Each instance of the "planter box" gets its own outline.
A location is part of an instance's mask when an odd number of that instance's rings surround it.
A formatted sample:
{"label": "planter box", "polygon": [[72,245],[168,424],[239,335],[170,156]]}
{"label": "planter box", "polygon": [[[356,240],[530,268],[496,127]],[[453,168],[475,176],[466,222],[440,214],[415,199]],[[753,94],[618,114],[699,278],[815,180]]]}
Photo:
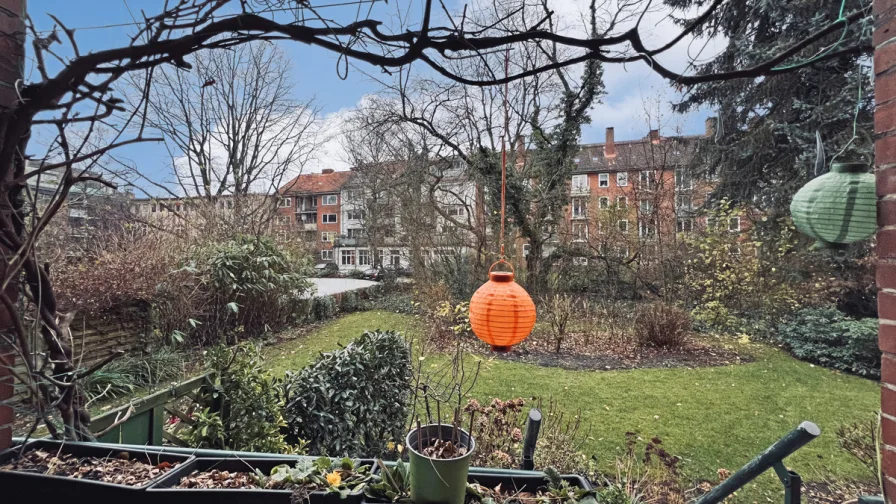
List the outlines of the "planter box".
{"label": "planter box", "polygon": [[[548,483],[542,472],[532,471],[518,471],[503,469],[495,469],[471,467],[468,476],[468,483],[476,483],[489,488],[494,488],[500,484],[502,489],[512,489],[518,491],[527,491],[534,492]],[[562,475],[561,477],[571,485],[590,490],[592,486],[585,478],[577,475]],[[388,501],[369,498],[365,496],[365,503],[376,504],[389,504]],[[375,474],[381,474],[377,465]],[[390,468],[393,463],[386,463]]]}
{"label": "planter box", "polygon": [[[475,468],[471,468],[468,478],[468,482],[473,483],[477,483],[485,487],[494,489],[499,483],[502,489],[533,492],[544,486],[548,483],[547,479],[540,473],[535,473],[528,475],[503,474],[484,471],[479,471]],[[571,485],[590,490],[592,487],[588,481],[583,477],[576,475],[561,475],[562,479]]]}
{"label": "planter box", "polygon": [[[79,502],[120,502],[129,504],[147,502],[144,498],[146,489],[157,481],[177,470],[179,466],[139,486],[130,486],[57,475],[49,475],[19,471],[0,471],[0,487],[2,491],[4,504],[23,503],[64,502],[75,498]],[[36,449],[41,449],[53,453],[59,452],[77,457],[94,457],[99,458],[116,457],[123,452],[128,454],[132,460],[144,460],[154,465],[165,462],[183,465],[192,460],[191,456],[147,450],[112,449],[91,444],[48,440],[33,440],[26,445],[25,452]],[[0,452],[0,465],[5,465],[17,457],[21,446]]]}
{"label": "planter box", "polygon": [[[168,504],[210,504],[214,503],[291,504],[292,490],[262,489],[198,489],[174,488],[186,477],[195,471],[204,472],[214,469],[232,472],[253,472],[258,469],[267,476],[275,466],[285,464],[293,466],[298,460],[294,457],[281,459],[267,458],[198,458],[180,466],[155,482],[146,492],[154,502]],[[362,504],[363,493],[353,494],[342,500],[338,494],[316,491],[310,494],[309,499],[312,504]],[[374,465],[372,460],[360,460],[359,465]]]}

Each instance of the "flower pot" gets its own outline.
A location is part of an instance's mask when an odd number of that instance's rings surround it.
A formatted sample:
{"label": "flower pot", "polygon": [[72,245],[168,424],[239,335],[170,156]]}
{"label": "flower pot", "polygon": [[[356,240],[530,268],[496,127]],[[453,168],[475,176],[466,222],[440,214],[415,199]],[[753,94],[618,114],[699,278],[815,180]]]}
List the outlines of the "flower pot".
{"label": "flower pot", "polygon": [[[462,456],[450,459],[433,459],[422,454],[422,450],[438,438],[448,442],[454,432],[453,426],[432,424],[418,428],[411,431],[406,438],[406,445],[408,449],[410,464],[411,498],[415,504],[463,504],[466,490],[467,477],[472,455],[475,449],[475,441],[464,429],[457,429],[460,439],[460,445],[467,447],[467,452]],[[422,440],[422,449],[417,443]]]}
{"label": "flower pot", "polygon": [[[205,489],[201,488],[174,488],[186,477],[195,471],[206,472],[214,469],[231,472],[253,472],[257,469],[267,476],[274,467],[284,464],[294,465],[298,457],[270,458],[198,458],[172,471],[149,488],[147,493],[154,498],[154,502],[168,504],[211,504],[215,503],[290,504],[293,491],[288,489],[242,488]],[[320,491],[310,492],[308,499],[312,504],[361,504],[363,492],[354,493],[343,499],[337,494]],[[363,465],[372,465],[372,461],[366,460],[359,462]]]}
{"label": "flower pot", "polygon": [[[79,502],[125,502],[129,504],[147,502],[145,489],[168,474],[176,471],[179,466],[189,463],[192,456],[160,452],[150,449],[142,450],[118,449],[96,446],[90,443],[68,442],[49,440],[33,440],[26,445],[24,452],[41,449],[52,454],[67,454],[77,458],[122,458],[126,456],[131,460],[145,461],[149,464],[157,466],[164,463],[178,466],[167,472],[139,485],[131,485],[112,483],[89,479],[14,470],[0,470],[0,487],[3,491],[3,504],[69,501],[75,496]],[[4,466],[18,458],[21,447],[19,446],[0,452],[0,466]]]}

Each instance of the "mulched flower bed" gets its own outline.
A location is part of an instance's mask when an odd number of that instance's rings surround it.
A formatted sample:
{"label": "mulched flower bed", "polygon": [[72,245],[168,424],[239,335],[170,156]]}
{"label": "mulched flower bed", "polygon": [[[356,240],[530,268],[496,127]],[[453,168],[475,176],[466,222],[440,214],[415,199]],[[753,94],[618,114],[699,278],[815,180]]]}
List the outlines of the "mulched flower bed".
{"label": "mulched flower bed", "polygon": [[22,456],[4,465],[0,466],[0,470],[36,473],[46,475],[54,475],[138,487],[165,473],[177,465],[165,461],[155,466],[144,461],[132,459],[130,454],[122,452],[106,458],[88,457],[78,457],[63,453],[53,453],[40,449],[25,452]]}
{"label": "mulched flower bed", "polygon": [[222,471],[214,469],[204,472],[194,471],[189,475],[183,478],[175,488],[188,489],[253,489],[258,488],[256,475],[248,472],[240,472]]}
{"label": "mulched flower bed", "polygon": [[641,348],[609,342],[599,337],[590,339],[586,345],[582,334],[570,334],[562,344],[560,353],[556,353],[553,348],[554,342],[548,337],[534,335],[510,352],[502,354],[494,354],[497,358],[547,367],[556,367],[572,370],[607,370],[650,368],[709,367],[746,363],[754,360],[748,355],[742,355],[730,347],[711,345],[692,337],[683,347],[672,349]]}
{"label": "mulched flower bed", "polygon": [[881,495],[880,487],[876,483],[856,482],[810,482],[803,484],[803,501],[815,504],[843,504],[856,503],[859,496],[864,496]]}

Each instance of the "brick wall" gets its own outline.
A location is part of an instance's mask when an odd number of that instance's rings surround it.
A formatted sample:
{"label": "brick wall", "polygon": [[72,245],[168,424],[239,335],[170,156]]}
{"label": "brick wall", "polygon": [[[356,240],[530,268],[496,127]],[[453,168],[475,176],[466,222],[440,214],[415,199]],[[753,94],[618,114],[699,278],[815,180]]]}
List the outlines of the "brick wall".
{"label": "brick wall", "polygon": [[877,191],[879,198],[877,249],[879,259],[877,274],[880,319],[879,344],[883,354],[881,386],[882,440],[884,445],[882,450],[885,494],[889,503],[896,503],[896,309],[896,224],[896,44],[896,0],[874,0],[875,29],[873,37],[875,48],[874,60],[876,109],[875,114],[875,156],[877,184]]}
{"label": "brick wall", "polygon": [[[25,0],[0,0],[0,31],[3,35],[14,34],[14,37],[0,36],[0,113],[8,109],[18,99],[15,90],[16,81],[22,77],[24,64],[24,37],[25,29],[22,15],[16,18],[15,14],[25,14]],[[12,376],[10,370],[15,363],[14,354],[11,349],[0,343],[0,451],[10,446],[13,409],[4,402],[11,399],[13,394]],[[7,312],[0,313],[0,330],[7,329],[12,325]],[[15,298],[15,287],[11,285],[11,293]],[[8,255],[8,251],[0,249],[0,254]]]}

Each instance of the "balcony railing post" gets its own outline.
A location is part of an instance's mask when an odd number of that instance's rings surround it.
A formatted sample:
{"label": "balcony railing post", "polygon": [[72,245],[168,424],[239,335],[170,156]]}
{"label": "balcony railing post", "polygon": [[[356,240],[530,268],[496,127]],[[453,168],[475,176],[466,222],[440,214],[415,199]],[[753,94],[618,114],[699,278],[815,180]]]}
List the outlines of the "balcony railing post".
{"label": "balcony railing post", "polygon": [[800,504],[800,494],[801,480],[798,474],[785,470],[782,460],[820,435],[820,429],[812,422],[802,422],[799,426],[790,432],[705,495],[698,500],[696,504],[717,504],[770,468],[774,468],[785,487],[785,502],[791,504]]}

